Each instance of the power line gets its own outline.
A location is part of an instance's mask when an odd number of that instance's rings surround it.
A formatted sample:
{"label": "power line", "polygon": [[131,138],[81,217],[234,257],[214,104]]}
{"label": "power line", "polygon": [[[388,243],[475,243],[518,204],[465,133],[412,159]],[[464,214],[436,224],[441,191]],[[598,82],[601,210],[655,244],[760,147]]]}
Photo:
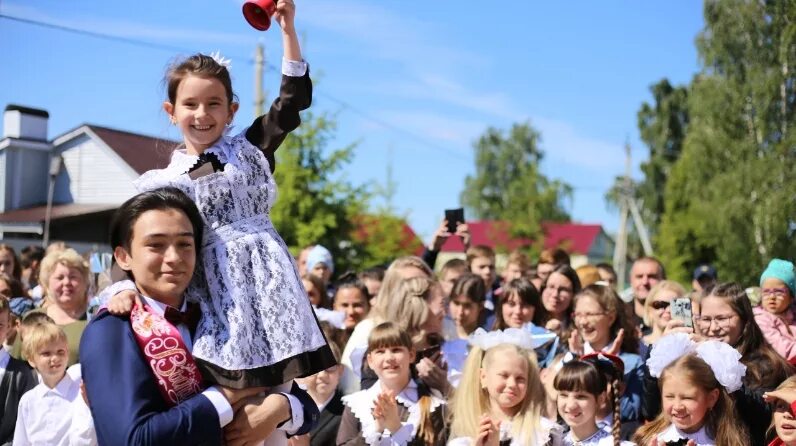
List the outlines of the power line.
{"label": "power line", "polygon": [[[196,51],[187,48],[150,42],[131,38],[118,36],[75,28],[71,27],[27,18],[12,16],[0,13],[0,18],[20,23],[94,38],[174,53],[190,53]],[[417,142],[427,147],[434,149],[458,160],[463,160],[462,155],[454,150],[432,142],[410,131],[375,117],[371,114],[329,94],[321,91],[316,91],[317,94],[337,104],[343,108],[362,118]],[[232,54],[233,58],[244,61],[249,64],[255,64],[255,59]],[[265,63],[267,71],[281,72],[281,69],[270,63]]]}

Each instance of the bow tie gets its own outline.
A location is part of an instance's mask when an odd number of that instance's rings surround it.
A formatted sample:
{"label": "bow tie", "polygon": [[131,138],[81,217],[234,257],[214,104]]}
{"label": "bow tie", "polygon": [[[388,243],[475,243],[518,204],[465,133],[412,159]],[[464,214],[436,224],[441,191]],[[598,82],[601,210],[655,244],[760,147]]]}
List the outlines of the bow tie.
{"label": "bow tie", "polygon": [[183,312],[180,311],[170,306],[167,306],[164,312],[164,318],[173,325],[176,326],[182,324],[190,326],[190,308]]}

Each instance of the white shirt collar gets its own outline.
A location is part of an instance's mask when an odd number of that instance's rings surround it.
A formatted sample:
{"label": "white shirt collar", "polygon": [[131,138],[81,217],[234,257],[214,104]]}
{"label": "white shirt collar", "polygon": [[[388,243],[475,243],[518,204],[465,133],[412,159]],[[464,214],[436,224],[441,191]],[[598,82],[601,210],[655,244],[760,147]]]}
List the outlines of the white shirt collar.
{"label": "white shirt collar", "polygon": [[694,433],[689,434],[682,431],[672,424],[664,431],[658,435],[658,441],[675,442],[682,439],[693,440],[696,442],[697,446],[714,446],[715,442],[707,433],[704,426],[701,429]]}
{"label": "white shirt collar", "polygon": [[[143,295],[141,295],[146,305],[148,305],[157,315],[163,316],[168,305],[156,300]],[[178,309],[182,312],[186,311],[187,305],[186,299],[183,299],[182,306]]]}
{"label": "white shirt collar", "polygon": [[7,369],[10,359],[10,355],[8,351],[3,348],[0,348],[0,370],[4,370]]}
{"label": "white shirt collar", "polygon": [[321,404],[317,404],[319,413],[323,411],[325,407],[329,404],[334,397],[336,392],[333,392],[331,396],[325,401]]}
{"label": "white shirt collar", "polygon": [[612,432],[613,424],[613,414],[610,414],[604,418],[600,420],[597,420],[597,426],[601,429],[606,431],[610,433]]}
{"label": "white shirt collar", "polygon": [[58,382],[54,388],[50,388],[45,385],[47,384],[42,383],[46,389],[45,393],[55,393],[63,398],[71,401],[71,392],[70,391],[75,384],[75,381],[70,374],[65,372],[64,377]]}

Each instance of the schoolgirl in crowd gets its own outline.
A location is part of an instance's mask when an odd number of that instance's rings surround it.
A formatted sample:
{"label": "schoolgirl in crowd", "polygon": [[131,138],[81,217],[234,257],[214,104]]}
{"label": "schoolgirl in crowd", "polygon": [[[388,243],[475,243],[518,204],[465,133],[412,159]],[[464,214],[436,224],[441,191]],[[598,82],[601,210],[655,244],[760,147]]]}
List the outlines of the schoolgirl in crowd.
{"label": "schoolgirl in crowd", "polygon": [[529,332],[521,329],[510,329],[488,332],[478,329],[470,339],[472,348],[466,362],[460,384],[455,392],[451,403],[453,415],[449,445],[454,446],[484,445],[527,446],[560,445],[562,435],[560,426],[542,416],[545,398],[533,349],[533,340]]}
{"label": "schoolgirl in crowd", "polygon": [[459,339],[465,339],[485,322],[484,318],[485,314],[484,305],[486,300],[487,290],[482,278],[472,273],[465,273],[456,280],[448,298],[448,315],[443,324],[443,334],[446,340]]}
{"label": "schoolgirl in crowd", "polygon": [[392,322],[385,322],[374,327],[368,341],[367,363],[379,378],[370,388],[356,392],[341,399],[345,405],[336,441],[338,446],[359,445],[415,445],[440,446],[445,444],[446,436],[445,418],[446,402],[442,396],[411,376],[411,365],[415,360],[414,343],[409,335]]}
{"label": "schoolgirl in crowd", "polygon": [[[602,361],[612,364],[610,359],[601,354],[596,354],[593,361],[575,360],[564,363],[555,375],[554,386],[557,393],[557,406],[559,415],[569,428],[563,442],[567,446],[626,446],[632,443],[621,441],[621,427],[619,409],[619,397],[620,387],[618,379],[611,384],[595,362]],[[614,407],[610,430],[601,428],[597,422],[603,420],[599,413],[603,407]]]}
{"label": "schoolgirl in crowd", "polygon": [[543,308],[536,312],[534,323],[539,326],[544,327],[555,332],[560,335],[567,335],[572,323],[571,318],[573,297],[581,291],[580,281],[575,271],[568,264],[556,267],[549,275],[542,288],[541,297]]}
{"label": "schoolgirl in crowd", "polygon": [[738,445],[750,444],[749,433],[739,418],[731,393],[741,388],[746,366],[740,361],[741,355],[726,343],[712,340],[697,344],[684,333],[676,333],[661,338],[654,346],[647,364],[653,377],[659,378],[663,409],[658,417],[638,430],[634,439],[640,445],[688,444],[693,446]]}

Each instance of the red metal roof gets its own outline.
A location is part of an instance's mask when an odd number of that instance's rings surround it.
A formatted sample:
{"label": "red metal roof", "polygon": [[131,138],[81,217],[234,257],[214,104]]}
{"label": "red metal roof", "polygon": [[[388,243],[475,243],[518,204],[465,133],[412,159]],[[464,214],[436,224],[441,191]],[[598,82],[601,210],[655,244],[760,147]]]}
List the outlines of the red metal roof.
{"label": "red metal roof", "polygon": [[[542,226],[545,233],[543,245],[545,249],[560,247],[570,253],[579,254],[584,254],[588,253],[597,237],[602,231],[602,226],[594,224],[562,223],[544,223]],[[498,247],[504,250],[510,251],[520,247],[532,244],[531,240],[522,238],[514,239],[510,237],[510,223],[497,221],[473,221],[467,223],[471,234],[471,245],[485,245],[494,248]],[[459,237],[450,237],[442,247],[441,252],[462,252],[464,247]]]}

